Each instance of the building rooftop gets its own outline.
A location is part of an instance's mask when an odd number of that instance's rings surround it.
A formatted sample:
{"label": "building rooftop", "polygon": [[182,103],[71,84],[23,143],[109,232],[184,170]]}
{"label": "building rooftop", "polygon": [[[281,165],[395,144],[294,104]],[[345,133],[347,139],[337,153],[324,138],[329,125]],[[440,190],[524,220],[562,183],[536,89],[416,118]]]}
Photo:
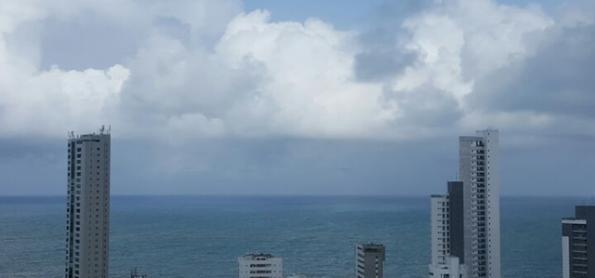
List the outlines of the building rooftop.
{"label": "building rooftop", "polygon": [[253,253],[251,254],[247,254],[241,257],[241,258],[248,259],[268,259],[275,258],[277,257],[271,254],[265,253]]}
{"label": "building rooftop", "polygon": [[562,218],[562,221],[560,221],[564,224],[586,224],[586,220],[585,219],[571,218]]}
{"label": "building rooftop", "polygon": [[74,131],[72,131],[68,132],[68,138],[71,139],[77,139],[81,138],[81,139],[95,136],[100,135],[110,135],[111,131],[111,126],[108,126],[107,128],[104,126],[102,126],[98,131],[97,133],[93,132],[94,133],[79,134],[75,134]]}
{"label": "building rooftop", "polygon": [[385,246],[383,244],[375,243],[369,242],[371,243],[362,243],[358,244],[358,247],[360,247],[360,246],[364,249],[368,250],[369,249],[385,249]]}

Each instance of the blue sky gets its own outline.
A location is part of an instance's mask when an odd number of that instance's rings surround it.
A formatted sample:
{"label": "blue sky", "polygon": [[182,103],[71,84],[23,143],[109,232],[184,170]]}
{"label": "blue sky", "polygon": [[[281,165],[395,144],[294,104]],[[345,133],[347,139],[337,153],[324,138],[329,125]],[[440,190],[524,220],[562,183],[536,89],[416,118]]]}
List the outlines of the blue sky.
{"label": "blue sky", "polygon": [[456,178],[457,138],[488,127],[500,129],[502,194],[507,195],[593,195],[595,156],[595,53],[595,5],[592,1],[468,0],[416,1],[304,1],[227,0],[155,1],[113,0],[104,2],[61,0],[52,3],[41,1],[0,1],[0,162],[0,195],[64,195],[66,132],[86,133],[95,131],[102,125],[111,125],[113,137],[112,186],[113,194],[303,194],[424,195],[443,192],[445,181]]}
{"label": "blue sky", "polygon": [[278,21],[303,21],[309,18],[318,18],[330,22],[339,28],[352,28],[367,21],[372,15],[385,1],[379,0],[370,0],[366,1],[354,0],[339,0],[317,1],[313,0],[293,1],[255,0],[248,0],[243,2],[247,11],[251,11],[257,9],[265,9],[271,11],[273,20]]}
{"label": "blue sky", "polygon": [[[410,1],[386,0],[329,0],[321,1],[313,0],[291,1],[261,0],[244,0],[244,7],[246,11],[252,11],[258,9],[264,9],[272,12],[272,19],[276,21],[303,21],[309,18],[318,18],[331,23],[341,29],[354,29],[369,25],[370,21],[374,22],[374,17],[381,13],[384,7],[389,6],[401,6],[422,5],[420,3],[429,1],[421,0]],[[556,7],[564,4],[564,1],[550,0],[542,0],[538,1],[528,0],[498,0],[497,2],[504,4],[518,6],[538,6],[546,10],[550,10]]]}

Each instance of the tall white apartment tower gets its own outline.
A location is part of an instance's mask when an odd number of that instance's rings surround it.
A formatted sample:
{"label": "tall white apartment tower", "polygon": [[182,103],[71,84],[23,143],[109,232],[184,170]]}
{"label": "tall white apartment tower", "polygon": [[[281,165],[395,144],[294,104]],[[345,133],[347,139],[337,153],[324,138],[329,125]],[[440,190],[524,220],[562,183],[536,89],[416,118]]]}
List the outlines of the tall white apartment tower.
{"label": "tall white apartment tower", "polygon": [[249,254],[238,258],[239,270],[239,278],[283,278],[283,269],[282,258],[274,256],[270,254]]}
{"label": "tall white apartment tower", "polygon": [[483,130],[477,131],[476,136],[463,136],[459,138],[459,171],[460,179],[463,183],[464,238],[464,252],[465,278],[501,278],[500,249],[500,186],[498,172],[498,151],[499,139],[497,130]]}
{"label": "tall white apartment tower", "polygon": [[68,142],[68,168],[66,238],[66,259],[65,278],[107,278],[108,274],[110,187],[110,135],[103,127],[98,134],[75,135],[71,133]]}

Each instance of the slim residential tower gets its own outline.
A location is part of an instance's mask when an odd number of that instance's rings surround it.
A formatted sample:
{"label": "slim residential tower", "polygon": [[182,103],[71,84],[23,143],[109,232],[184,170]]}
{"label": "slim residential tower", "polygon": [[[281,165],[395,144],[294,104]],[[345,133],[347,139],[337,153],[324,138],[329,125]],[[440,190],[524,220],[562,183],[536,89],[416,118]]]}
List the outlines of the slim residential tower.
{"label": "slim residential tower", "polygon": [[432,262],[430,266],[430,277],[501,278],[500,261],[500,218],[499,195],[498,158],[498,130],[484,130],[477,132],[476,136],[463,136],[459,138],[459,181],[448,182],[448,195],[432,195],[431,225],[432,233]]}
{"label": "slim residential tower", "polygon": [[65,278],[107,278],[108,274],[110,188],[110,135],[103,127],[98,134],[75,135],[71,133],[68,142],[67,202],[66,239],[66,259]]}
{"label": "slim residential tower", "polygon": [[459,138],[459,171],[460,179],[463,183],[464,236],[464,261],[467,278],[501,278],[500,259],[500,215],[499,194],[500,188],[498,172],[498,153],[499,139],[497,130],[483,130],[477,132],[475,136],[463,136]]}

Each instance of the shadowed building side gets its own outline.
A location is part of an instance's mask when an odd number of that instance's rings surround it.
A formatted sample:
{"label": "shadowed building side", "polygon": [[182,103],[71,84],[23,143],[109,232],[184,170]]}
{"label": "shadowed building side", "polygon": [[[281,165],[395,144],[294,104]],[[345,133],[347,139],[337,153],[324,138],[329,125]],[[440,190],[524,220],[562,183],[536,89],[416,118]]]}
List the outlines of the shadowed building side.
{"label": "shadowed building side", "polygon": [[357,244],[355,250],[356,256],[355,269],[357,278],[383,278],[383,266],[385,258],[385,249],[384,245],[380,244],[372,243],[367,243],[365,244]]}

